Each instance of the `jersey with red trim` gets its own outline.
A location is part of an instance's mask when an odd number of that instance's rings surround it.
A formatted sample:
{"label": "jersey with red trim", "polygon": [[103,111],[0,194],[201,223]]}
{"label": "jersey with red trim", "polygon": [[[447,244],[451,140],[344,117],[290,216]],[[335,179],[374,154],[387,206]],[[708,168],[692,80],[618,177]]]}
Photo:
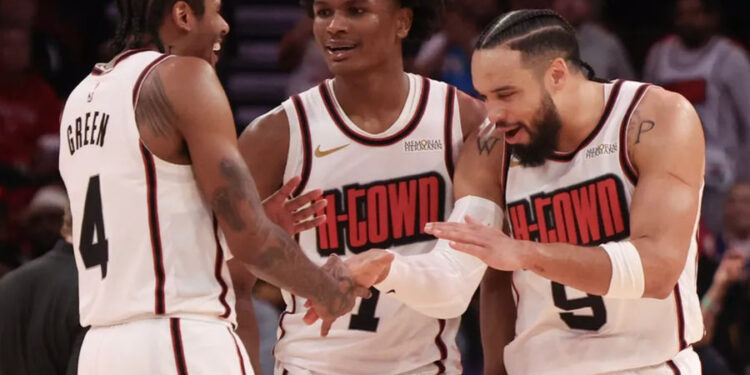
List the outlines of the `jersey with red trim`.
{"label": "jersey with red trim", "polygon": [[230,257],[209,205],[202,199],[190,165],[177,165],[161,160],[150,152],[141,141],[136,122],[134,108],[143,79],[156,65],[169,57],[153,51],[127,51],[108,64],[100,64],[76,87],[67,100],[61,120],[59,166],[70,200],[73,223],[73,241],[79,280],[81,325],[105,326],[141,319],[165,316],[234,322],[234,296],[225,260]]}
{"label": "jersey with red trim", "polygon": [[[617,299],[592,295],[552,281],[527,270],[513,272],[513,287],[517,308],[516,337],[505,349],[505,364],[510,374],[599,374],[663,364],[703,336],[703,326],[696,288],[697,244],[693,234],[689,247],[686,264],[672,294],[667,299]],[[586,246],[594,246],[611,241],[627,240],[630,235],[630,205],[637,179],[627,154],[627,128],[630,117],[650,86],[639,82],[617,81],[604,86],[606,101],[605,110],[596,128],[573,153],[556,153],[541,166],[525,168],[512,156],[508,167],[506,188],[507,213],[514,238],[545,243],[562,242]]]}
{"label": "jersey with red trim", "polygon": [[[325,211],[328,221],[315,229],[300,233],[299,242],[309,258],[322,265],[332,253],[344,257],[374,248],[389,248],[402,254],[417,254],[429,251],[435,244],[434,238],[423,232],[426,222],[443,220],[449,216],[453,203],[452,168],[463,140],[455,89],[445,84],[408,74],[410,89],[404,108],[395,122],[386,132],[376,135],[364,132],[347,117],[338,103],[330,80],[283,103],[290,125],[290,144],[285,179],[301,175],[304,181],[301,190],[323,189],[328,205]],[[422,315],[393,298],[374,289],[372,299],[358,301],[352,313],[338,319],[327,337],[320,338],[319,325],[307,326],[302,320],[304,299],[283,292],[287,307],[280,322],[279,339],[275,352],[279,365],[305,369],[315,374],[397,374],[418,372],[460,374],[460,361],[455,339],[460,319],[439,320]]]}

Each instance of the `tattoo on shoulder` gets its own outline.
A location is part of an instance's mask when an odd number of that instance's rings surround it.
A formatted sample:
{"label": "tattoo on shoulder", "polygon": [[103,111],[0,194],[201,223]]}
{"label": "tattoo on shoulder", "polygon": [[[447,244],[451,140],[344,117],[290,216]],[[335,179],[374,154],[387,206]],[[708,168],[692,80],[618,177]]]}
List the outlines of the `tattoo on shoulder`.
{"label": "tattoo on shoulder", "polygon": [[163,82],[158,71],[152,71],[141,88],[136,111],[136,121],[139,128],[143,127],[147,127],[152,134],[159,137],[163,137],[168,135],[172,126],[176,119],[176,114],[172,105],[166,93]]}
{"label": "tattoo on shoulder", "polygon": [[477,138],[477,145],[480,155],[486,152],[487,155],[490,155],[495,146],[501,142],[501,138],[491,137],[481,137]]}
{"label": "tattoo on shoulder", "polygon": [[253,183],[247,172],[242,170],[242,166],[235,161],[225,158],[220,161],[219,168],[223,181],[223,185],[214,191],[211,197],[212,206],[218,216],[222,217],[230,226],[234,231],[240,231],[246,229],[246,224],[238,210],[238,205],[243,201],[248,199],[253,200],[252,194],[249,193],[249,189],[253,187]]}
{"label": "tattoo on shoulder", "polygon": [[652,130],[655,126],[655,122],[651,120],[644,120],[639,122],[639,124],[637,128],[637,133],[635,141],[635,145],[636,144],[640,143],[641,137],[644,134]]}

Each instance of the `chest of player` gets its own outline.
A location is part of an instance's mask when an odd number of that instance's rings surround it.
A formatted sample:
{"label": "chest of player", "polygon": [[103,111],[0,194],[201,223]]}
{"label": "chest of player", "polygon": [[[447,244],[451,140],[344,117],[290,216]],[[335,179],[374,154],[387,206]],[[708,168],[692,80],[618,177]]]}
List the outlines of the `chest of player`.
{"label": "chest of player", "polygon": [[614,138],[597,137],[587,146],[575,153],[569,161],[547,159],[544,165],[537,167],[523,167],[512,157],[508,174],[506,194],[507,209],[514,238],[542,242],[564,242],[580,245],[591,245],[624,238],[629,235],[629,207],[634,186],[621,165],[620,144]]}

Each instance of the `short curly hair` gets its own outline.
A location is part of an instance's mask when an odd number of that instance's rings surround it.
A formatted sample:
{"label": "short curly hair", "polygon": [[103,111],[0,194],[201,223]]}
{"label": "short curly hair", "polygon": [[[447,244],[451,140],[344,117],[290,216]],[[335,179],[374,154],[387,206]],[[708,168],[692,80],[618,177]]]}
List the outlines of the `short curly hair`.
{"label": "short curly hair", "polygon": [[[390,0],[399,2],[402,8],[410,8],[414,15],[412,25],[407,40],[412,41],[419,40],[423,40],[429,37],[433,33],[440,22],[445,12],[446,4],[446,0]],[[300,4],[310,17],[314,17],[313,6],[314,0],[300,0]]]}

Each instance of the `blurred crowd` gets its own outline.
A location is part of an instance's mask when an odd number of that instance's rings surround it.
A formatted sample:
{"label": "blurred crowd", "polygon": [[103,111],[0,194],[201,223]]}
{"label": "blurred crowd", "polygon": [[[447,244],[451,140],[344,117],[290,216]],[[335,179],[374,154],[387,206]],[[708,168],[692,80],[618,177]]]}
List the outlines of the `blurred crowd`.
{"label": "blurred crowd", "polygon": [[[472,48],[480,32],[496,15],[513,8],[550,7],[562,14],[577,30],[583,60],[593,68],[592,74],[601,79],[632,79],[651,82],[682,94],[695,105],[703,122],[706,141],[706,176],[701,226],[698,283],[707,336],[695,346],[702,357],[705,374],[750,374],[750,166],[750,62],[746,48],[750,43],[750,4],[746,1],[678,0],[662,2],[644,1],[621,2],[586,0],[451,0],[441,28],[423,43],[405,46],[407,70],[447,82],[466,92],[474,93],[470,68]],[[107,36],[112,35],[117,15],[111,1],[0,0],[0,297],[5,296],[13,274],[21,271],[33,260],[44,255],[60,241],[66,197],[57,169],[59,118],[65,98],[96,62],[108,60]],[[299,21],[278,43],[278,69],[288,72],[287,95],[303,91],[330,76],[312,36],[310,19],[301,14]],[[264,352],[269,354],[276,328],[275,318],[283,303],[278,292],[266,284],[256,285],[256,297],[262,301],[261,335],[266,337]],[[466,315],[460,340],[465,353],[465,373],[478,373],[482,362],[475,306]],[[225,1],[227,13],[243,2]],[[232,31],[252,27],[234,24]],[[231,64],[232,56],[226,56],[223,64]]]}

